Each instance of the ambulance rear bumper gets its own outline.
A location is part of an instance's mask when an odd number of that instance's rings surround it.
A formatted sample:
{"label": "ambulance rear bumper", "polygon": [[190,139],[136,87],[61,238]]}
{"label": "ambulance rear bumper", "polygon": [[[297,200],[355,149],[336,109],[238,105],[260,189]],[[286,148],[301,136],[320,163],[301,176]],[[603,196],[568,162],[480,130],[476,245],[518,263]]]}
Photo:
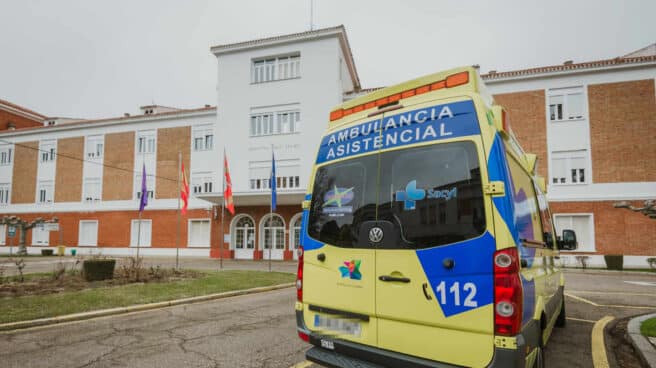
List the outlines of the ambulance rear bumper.
{"label": "ambulance rear bumper", "polygon": [[[461,366],[430,360],[343,340],[337,340],[311,332],[305,325],[302,311],[296,311],[297,323],[297,329],[310,337],[309,342],[314,346],[306,352],[306,359],[313,362],[332,368],[454,368]],[[523,333],[516,336],[517,345],[516,349],[510,349],[495,347],[493,357],[488,367],[492,368],[503,367],[525,367],[525,356],[526,338],[532,339],[532,337],[524,336],[524,333],[532,334],[535,329],[539,330],[539,326],[526,326]],[[331,342],[333,349],[327,349],[322,347],[322,340]]]}

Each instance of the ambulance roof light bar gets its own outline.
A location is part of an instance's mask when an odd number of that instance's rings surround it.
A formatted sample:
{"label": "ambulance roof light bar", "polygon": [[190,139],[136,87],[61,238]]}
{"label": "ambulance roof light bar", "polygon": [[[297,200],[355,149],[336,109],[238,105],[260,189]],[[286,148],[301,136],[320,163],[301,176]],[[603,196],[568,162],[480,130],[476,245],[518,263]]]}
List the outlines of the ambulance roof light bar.
{"label": "ambulance roof light bar", "polygon": [[334,121],[355,113],[372,108],[384,106],[398,101],[402,99],[445,88],[449,88],[467,84],[469,81],[469,71],[463,71],[448,76],[444,79],[439,81],[413,88],[368,102],[346,109],[341,108],[333,111],[330,114],[330,122]]}

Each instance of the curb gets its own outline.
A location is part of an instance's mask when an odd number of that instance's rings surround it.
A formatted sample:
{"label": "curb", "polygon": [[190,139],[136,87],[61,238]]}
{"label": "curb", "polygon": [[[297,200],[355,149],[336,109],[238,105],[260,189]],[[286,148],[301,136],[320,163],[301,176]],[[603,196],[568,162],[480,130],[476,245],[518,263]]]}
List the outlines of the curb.
{"label": "curb", "polygon": [[161,302],[158,302],[99,310],[33,320],[22,321],[0,324],[0,331],[8,331],[55,324],[89,319],[141,311],[157,309],[185,304],[189,304],[244,295],[259,293],[292,287],[296,284],[294,283],[286,283],[277,285],[225,292]]}
{"label": "curb", "polygon": [[640,326],[642,322],[648,319],[656,317],[656,313],[654,313],[633,318],[628,322],[627,329],[627,333],[634,348],[637,351],[641,361],[649,367],[656,368],[656,349],[647,339],[647,338],[640,333]]}

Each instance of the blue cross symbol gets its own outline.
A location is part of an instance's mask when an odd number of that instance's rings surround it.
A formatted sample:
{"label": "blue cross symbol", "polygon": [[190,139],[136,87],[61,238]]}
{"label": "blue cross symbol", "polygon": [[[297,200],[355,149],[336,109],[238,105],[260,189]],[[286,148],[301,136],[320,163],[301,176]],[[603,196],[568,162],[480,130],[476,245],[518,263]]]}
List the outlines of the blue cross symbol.
{"label": "blue cross symbol", "polygon": [[416,207],[416,201],[424,199],[426,194],[425,190],[416,188],[416,180],[414,180],[409,182],[406,186],[405,191],[397,191],[395,201],[404,201],[404,210],[414,210]]}

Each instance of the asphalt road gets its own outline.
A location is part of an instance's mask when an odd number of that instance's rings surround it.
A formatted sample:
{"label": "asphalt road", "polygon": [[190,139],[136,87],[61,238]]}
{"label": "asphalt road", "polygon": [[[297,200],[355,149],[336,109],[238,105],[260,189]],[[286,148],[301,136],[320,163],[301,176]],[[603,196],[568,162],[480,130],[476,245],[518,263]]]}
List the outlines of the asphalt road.
{"label": "asphalt road", "polygon": [[[0,334],[0,361],[3,367],[229,367],[289,367],[299,364],[304,367],[304,352],[308,347],[296,336],[293,309],[295,294],[293,288],[277,291],[126,315]],[[548,367],[593,367],[591,336],[594,323],[605,316],[619,318],[656,311],[656,274],[650,275],[631,273],[567,272],[567,311],[569,320],[565,329],[555,329],[545,352]],[[615,358],[615,350],[623,341],[606,341],[611,367],[620,367]]]}

